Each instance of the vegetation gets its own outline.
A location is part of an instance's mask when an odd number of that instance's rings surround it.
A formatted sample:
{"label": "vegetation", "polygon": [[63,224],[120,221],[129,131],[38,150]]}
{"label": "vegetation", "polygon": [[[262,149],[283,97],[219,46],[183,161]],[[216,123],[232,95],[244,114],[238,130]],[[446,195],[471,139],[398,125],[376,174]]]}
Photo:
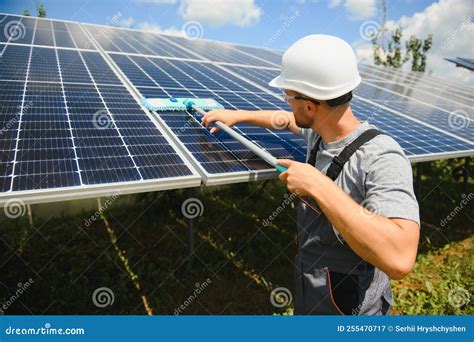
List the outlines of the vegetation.
{"label": "vegetation", "polygon": [[[37,17],[44,18],[46,18],[47,15],[46,10],[43,4],[38,1],[37,0],[36,5]],[[25,16],[31,16],[29,9],[24,9],[23,14]]]}
{"label": "vegetation", "polygon": [[46,16],[46,11],[44,5],[38,1],[36,4],[37,14],[37,16],[41,18],[45,18]]}
{"label": "vegetation", "polygon": [[[271,221],[264,221],[281,206],[287,192],[282,182],[272,181],[214,187],[204,187],[194,192],[182,190],[149,193],[120,197],[102,212],[102,217],[91,217],[93,210],[74,216],[52,217],[60,212],[49,204],[33,206],[34,225],[30,226],[27,215],[14,219],[0,217],[0,302],[11,302],[3,311],[7,314],[173,314],[181,305],[180,314],[287,314],[292,312],[292,305],[277,309],[270,303],[270,291],[278,286],[286,287],[294,294],[293,259],[296,252],[295,237],[295,211],[288,205]],[[393,314],[473,314],[472,303],[468,302],[458,307],[450,305],[449,293],[460,288],[473,294],[472,270],[473,222],[470,216],[472,203],[459,212],[443,228],[440,223],[459,203],[463,194],[474,193],[474,181],[470,177],[466,189],[458,170],[463,167],[463,159],[425,163],[423,170],[420,202],[423,225],[416,269],[405,279],[393,282],[396,302]],[[181,205],[189,196],[202,200],[204,211],[195,220],[195,254],[189,258],[187,241],[188,221],[181,212]],[[109,287],[114,293],[114,303],[103,308],[97,307],[92,300],[93,292],[100,287]],[[15,300],[11,300],[20,283],[26,283],[30,278],[35,282]],[[193,294],[208,278],[211,282],[194,299]]]}
{"label": "vegetation", "polygon": [[411,59],[411,71],[425,72],[426,68],[427,54],[432,46],[433,36],[431,33],[427,38],[422,39],[412,35],[405,43],[405,51],[403,51],[402,45],[403,31],[402,27],[398,27],[390,33],[389,41],[385,41],[385,35],[387,31],[386,26],[386,14],[387,10],[386,1],[382,0],[381,5],[381,23],[378,32],[374,35],[372,39],[374,63],[378,65],[395,68],[400,68]]}

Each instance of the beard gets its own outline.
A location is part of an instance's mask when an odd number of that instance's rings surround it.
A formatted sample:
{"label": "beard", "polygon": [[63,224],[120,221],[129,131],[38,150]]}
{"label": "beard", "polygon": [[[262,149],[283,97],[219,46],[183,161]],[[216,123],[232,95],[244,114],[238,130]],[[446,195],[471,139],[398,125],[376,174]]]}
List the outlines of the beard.
{"label": "beard", "polygon": [[311,124],[310,120],[305,120],[298,115],[294,114],[295,120],[296,125],[301,128],[310,128],[311,126]]}

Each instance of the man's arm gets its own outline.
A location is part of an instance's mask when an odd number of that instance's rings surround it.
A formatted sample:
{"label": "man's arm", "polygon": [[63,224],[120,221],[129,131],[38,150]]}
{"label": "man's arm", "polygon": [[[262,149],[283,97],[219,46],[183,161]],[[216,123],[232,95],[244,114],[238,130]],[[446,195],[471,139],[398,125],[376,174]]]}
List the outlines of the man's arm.
{"label": "man's arm", "polygon": [[419,225],[415,221],[398,218],[386,218],[368,210],[356,202],[334,183],[331,179],[309,164],[295,162],[291,160],[279,159],[278,164],[288,167],[288,170],[280,175],[280,179],[287,184],[289,190],[299,195],[308,195],[315,199],[323,212],[335,228],[354,251],[358,255],[383,271],[394,279],[401,279],[411,271],[414,265],[416,257],[419,237]]}
{"label": "man's arm", "polygon": [[[301,129],[296,125],[294,115],[292,112],[280,110],[264,110],[258,111],[236,110],[217,109],[207,112],[202,118],[201,122],[207,127],[214,121],[220,121],[230,127],[240,122],[245,122],[260,127],[281,130],[287,129],[296,134],[301,135]],[[214,133],[218,131],[218,127],[213,127],[210,132]]]}

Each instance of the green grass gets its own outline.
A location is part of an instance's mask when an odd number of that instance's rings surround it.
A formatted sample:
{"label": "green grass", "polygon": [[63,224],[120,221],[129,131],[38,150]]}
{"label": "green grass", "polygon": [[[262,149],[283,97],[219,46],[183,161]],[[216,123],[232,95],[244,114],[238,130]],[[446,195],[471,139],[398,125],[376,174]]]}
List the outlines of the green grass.
{"label": "green grass", "polygon": [[[278,181],[267,181],[208,188],[204,187],[193,194],[203,202],[204,210],[203,215],[195,219],[195,255],[189,259],[187,249],[187,221],[181,213],[181,205],[191,194],[186,190],[180,190],[127,196],[113,203],[104,213],[109,227],[100,219],[84,229],[84,221],[92,212],[74,216],[34,218],[34,227],[30,227],[26,216],[13,220],[0,216],[0,303],[10,300],[18,288],[18,282],[23,284],[31,278],[35,282],[5,309],[6,314],[147,314],[144,302],[154,314],[173,314],[180,305],[189,302],[181,314],[291,314],[291,306],[279,309],[270,304],[270,292],[274,287],[283,286],[294,292],[292,261],[296,252],[295,237],[295,211],[287,206],[269,226],[262,223],[282,202],[287,189]],[[473,236],[472,203],[451,220],[448,226],[440,227],[440,220],[448,215],[461,199],[461,193],[474,191],[472,179],[465,190],[460,178],[452,177],[450,172],[456,168],[458,161],[432,163],[429,177],[423,177],[423,195],[420,202],[423,222],[418,260],[414,272],[401,281],[393,282],[396,301],[395,314],[472,314],[472,303],[457,307],[450,304],[448,296],[452,289],[462,288],[472,293],[472,240]],[[95,307],[91,296],[98,287],[109,287],[114,293],[114,303],[104,308]],[[197,296],[189,301],[196,288],[208,279],[212,282]]]}

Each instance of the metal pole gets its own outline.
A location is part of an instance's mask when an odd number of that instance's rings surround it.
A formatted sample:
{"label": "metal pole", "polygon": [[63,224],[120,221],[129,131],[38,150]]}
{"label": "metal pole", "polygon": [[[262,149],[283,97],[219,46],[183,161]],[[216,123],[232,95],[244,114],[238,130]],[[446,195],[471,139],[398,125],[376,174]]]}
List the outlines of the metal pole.
{"label": "metal pole", "polygon": [[467,157],[464,159],[463,176],[463,191],[466,195],[467,193],[467,189],[469,176],[470,158],[471,157]]}
{"label": "metal pole", "polygon": [[415,194],[418,201],[422,200],[421,199],[421,195],[422,187],[421,183],[422,171],[422,165],[421,163],[417,163],[416,165],[416,169],[415,188]]}
{"label": "metal pole", "polygon": [[31,207],[28,203],[27,208],[28,218],[29,220],[30,228],[34,228],[33,214],[32,213]]}
{"label": "metal pole", "polygon": [[[188,262],[187,266],[188,270],[191,270],[193,263],[193,257],[195,249],[194,236],[194,220],[191,216],[191,218],[188,218],[188,253],[189,257],[188,258]],[[195,197],[195,188],[190,188],[188,192],[189,194],[189,198],[194,197]]]}

